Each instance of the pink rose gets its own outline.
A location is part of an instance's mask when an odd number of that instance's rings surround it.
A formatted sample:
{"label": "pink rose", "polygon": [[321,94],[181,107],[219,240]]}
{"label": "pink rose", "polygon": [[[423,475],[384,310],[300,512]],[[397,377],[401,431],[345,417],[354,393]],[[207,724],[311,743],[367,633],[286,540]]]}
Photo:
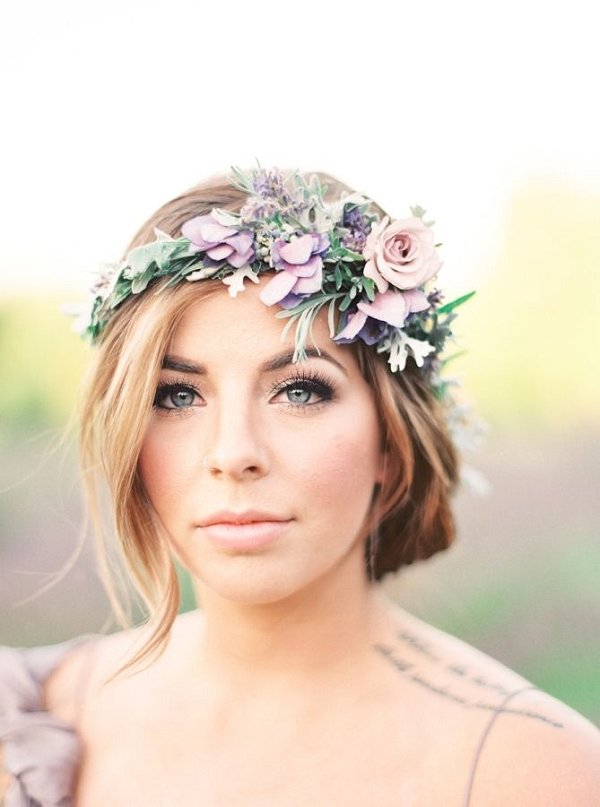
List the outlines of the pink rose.
{"label": "pink rose", "polygon": [[366,260],[364,275],[375,282],[380,293],[387,291],[389,285],[405,290],[417,288],[436,275],[442,264],[435,249],[433,232],[417,217],[389,222],[387,215],[381,222],[374,224],[367,238],[363,254]]}

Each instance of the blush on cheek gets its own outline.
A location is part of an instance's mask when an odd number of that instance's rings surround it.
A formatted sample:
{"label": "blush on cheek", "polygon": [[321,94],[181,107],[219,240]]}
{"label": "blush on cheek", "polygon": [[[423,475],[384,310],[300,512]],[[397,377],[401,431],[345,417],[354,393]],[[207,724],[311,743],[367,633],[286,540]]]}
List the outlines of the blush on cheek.
{"label": "blush on cheek", "polygon": [[311,475],[315,484],[331,494],[332,491],[343,492],[343,497],[346,502],[353,496],[363,494],[369,499],[374,478],[377,472],[378,462],[372,441],[361,439],[350,439],[347,432],[329,436],[321,445],[327,445],[326,451],[321,450],[317,461],[313,458],[310,462]]}
{"label": "blush on cheek", "polygon": [[[138,460],[138,471],[148,493],[154,504],[158,504],[158,497],[172,496],[184,489],[187,481],[193,478],[198,466],[199,460],[197,447],[194,441],[189,439],[170,442],[161,438],[160,434],[151,434],[146,436]],[[154,491],[156,499],[152,496]]]}
{"label": "blush on cheek", "polygon": [[367,438],[359,433],[361,429],[356,429],[356,434],[351,433],[355,430],[352,425],[348,424],[347,432],[334,435],[330,438],[333,449],[331,459],[342,473],[346,467],[346,473],[350,473],[348,466],[360,464],[364,468],[366,473],[371,474],[376,465],[375,447],[376,442]]}

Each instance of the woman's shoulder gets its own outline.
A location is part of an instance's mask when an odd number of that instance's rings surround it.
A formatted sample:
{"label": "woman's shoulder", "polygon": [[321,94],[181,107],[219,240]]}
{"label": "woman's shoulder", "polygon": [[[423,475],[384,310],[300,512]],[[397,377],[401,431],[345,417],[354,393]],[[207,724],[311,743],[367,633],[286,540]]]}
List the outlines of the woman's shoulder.
{"label": "woman's shoulder", "polygon": [[490,806],[516,803],[526,805],[544,804],[550,807],[600,804],[600,734],[595,727],[575,711],[546,693],[533,689],[515,693],[514,697],[492,716],[483,730],[474,757],[469,785],[475,804],[482,803]]}
{"label": "woman's shoulder", "polygon": [[0,793],[6,792],[6,803],[30,803],[24,799],[36,799],[41,804],[58,802],[69,794],[80,751],[78,736],[70,724],[47,709],[45,694],[46,683],[57,669],[82,646],[87,644],[88,637],[82,637],[57,644],[29,648],[0,646],[0,743],[2,754],[0,765],[1,778]]}
{"label": "woman's shoulder", "polygon": [[6,796],[6,803],[30,803],[25,799],[36,799],[41,804],[58,803],[70,796],[82,749],[82,721],[94,684],[101,685],[103,678],[117,670],[140,632],[139,628],[108,635],[87,634],[54,644],[30,647],[15,647],[0,645],[0,797]]}
{"label": "woman's shoulder", "polygon": [[449,733],[461,733],[467,740],[466,760],[470,758],[466,779],[465,804],[505,805],[511,803],[526,805],[600,805],[600,732],[592,723],[572,709],[501,663],[463,641],[412,616],[403,615],[395,632],[395,642],[380,650],[392,664],[399,662],[398,667],[414,687],[430,694],[433,703],[449,703],[444,715],[449,718]]}
{"label": "woman's shoulder", "polygon": [[0,716],[4,725],[11,718],[32,713],[45,713],[50,711],[47,706],[46,693],[48,684],[60,670],[72,668],[75,659],[81,661],[87,654],[90,646],[96,639],[90,635],[85,635],[54,644],[29,647],[17,647],[0,645]]}
{"label": "woman's shoulder", "polygon": [[[162,674],[165,666],[169,666],[175,653],[184,642],[187,629],[192,621],[198,621],[197,612],[178,615],[171,627],[164,651],[151,663],[144,663],[139,667],[135,666],[121,676],[117,675],[143,645],[151,634],[151,627],[146,624],[105,635],[94,635],[91,641],[79,644],[55,668],[45,683],[45,702],[50,711],[80,729],[91,702],[101,699],[103,707],[110,703],[110,692],[123,691],[126,698],[135,698],[135,693],[143,692],[140,682],[150,683]],[[107,682],[115,681],[115,687],[106,687]]]}

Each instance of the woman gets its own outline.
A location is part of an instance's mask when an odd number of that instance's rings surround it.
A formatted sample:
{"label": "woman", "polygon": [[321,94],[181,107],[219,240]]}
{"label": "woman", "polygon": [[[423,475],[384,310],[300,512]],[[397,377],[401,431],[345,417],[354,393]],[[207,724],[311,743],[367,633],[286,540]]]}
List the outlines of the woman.
{"label": "woman", "polygon": [[[454,534],[448,499],[457,481],[457,459],[449,431],[460,419],[441,374],[441,355],[458,302],[444,303],[434,284],[441,265],[431,229],[419,208],[407,219],[391,221],[375,204],[336,183],[326,193],[318,179],[261,170],[206,181],[163,207],[141,228],[123,261],[98,283],[82,327],[98,345],[82,408],[82,456],[94,512],[96,471],[100,468],[113,500],[116,529],[128,572],[149,608],[149,624],[106,637],[83,637],[65,645],[28,651],[4,650],[0,690],[8,804],[147,805],[591,805],[597,802],[600,747],[597,731],[583,718],[490,658],[403,611],[383,597],[376,584],[385,575],[448,546]],[[200,609],[180,616],[175,556],[193,578]]]}

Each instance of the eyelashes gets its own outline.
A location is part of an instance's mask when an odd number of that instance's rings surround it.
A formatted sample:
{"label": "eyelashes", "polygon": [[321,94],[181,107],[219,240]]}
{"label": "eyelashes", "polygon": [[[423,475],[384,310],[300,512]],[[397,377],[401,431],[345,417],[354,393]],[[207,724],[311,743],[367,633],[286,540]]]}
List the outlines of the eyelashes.
{"label": "eyelashes", "polygon": [[[283,393],[287,395],[289,405],[296,407],[301,406],[312,406],[332,400],[334,396],[334,389],[332,384],[322,375],[317,371],[302,371],[297,373],[292,377],[279,382],[272,390],[272,394],[279,395]],[[319,401],[310,401],[311,396],[317,396]]]}
{"label": "eyelashes", "polygon": [[192,407],[196,399],[200,397],[200,390],[188,381],[168,381],[158,385],[153,402],[153,408],[163,410],[170,410],[179,413],[177,410],[184,411]]}
{"label": "eyelashes", "polygon": [[[316,407],[334,399],[335,395],[334,385],[323,375],[317,371],[303,370],[277,383],[270,391],[269,395],[276,398],[285,396],[280,403],[293,409],[298,410]],[[200,389],[186,378],[173,378],[159,384],[157,388],[152,407],[164,414],[184,414],[194,408],[204,405]]]}

